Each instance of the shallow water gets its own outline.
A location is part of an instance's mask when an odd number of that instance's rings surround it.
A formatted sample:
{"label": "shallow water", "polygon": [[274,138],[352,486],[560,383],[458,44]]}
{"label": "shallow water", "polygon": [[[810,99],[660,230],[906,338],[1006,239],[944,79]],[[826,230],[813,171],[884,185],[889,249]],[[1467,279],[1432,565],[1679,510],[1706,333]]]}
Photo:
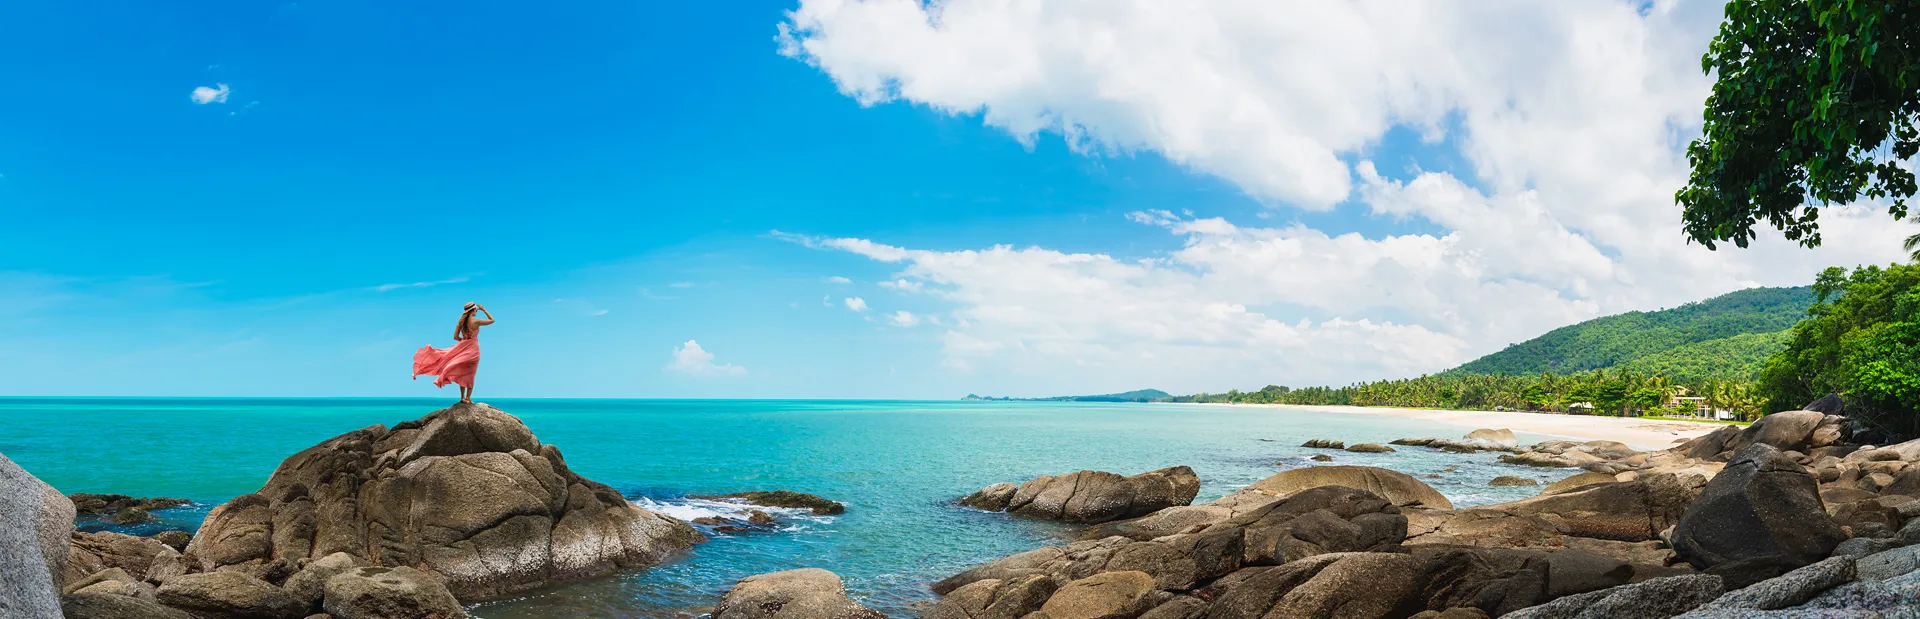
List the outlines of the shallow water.
{"label": "shallow water", "polygon": [[[958,507],[951,501],[986,485],[1090,468],[1128,474],[1181,464],[1193,467],[1204,482],[1198,501],[1210,500],[1285,468],[1314,465],[1306,456],[1330,452],[1339,464],[1375,465],[1415,474],[1463,507],[1532,496],[1538,487],[1488,487],[1496,475],[1519,475],[1549,481],[1573,472],[1497,465],[1494,454],[1459,455],[1412,447],[1380,455],[1298,448],[1308,438],[1381,443],[1406,436],[1460,436],[1471,428],[1416,420],[1273,409],[1191,405],[1011,402],[660,400],[491,400],[490,404],[521,417],[544,442],[557,445],[576,472],[620,489],[635,501],[687,519],[736,508],[685,496],[777,488],[817,494],[848,504],[847,514],[828,517],[786,511],[771,530],[712,534],[713,540],[667,566],[543,590],[474,607],[474,615],[491,619],[547,617],[697,617],[742,576],[801,567],[823,567],[841,574],[854,597],[895,617],[914,617],[933,597],[925,585],[980,562],[1060,541],[1065,528]],[[166,526],[193,527],[212,505],[259,488],[282,458],[330,437],[368,425],[412,420],[447,404],[443,399],[84,399],[0,398],[0,452],[62,491],[184,497],[199,504],[158,513]],[[1523,444],[1548,437],[1521,434]]]}

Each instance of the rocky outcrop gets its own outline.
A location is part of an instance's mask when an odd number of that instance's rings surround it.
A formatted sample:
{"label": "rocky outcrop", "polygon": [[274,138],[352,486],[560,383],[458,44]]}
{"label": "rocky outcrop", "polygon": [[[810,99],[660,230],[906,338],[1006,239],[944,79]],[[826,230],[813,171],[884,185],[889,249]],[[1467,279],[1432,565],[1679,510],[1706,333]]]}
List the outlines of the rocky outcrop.
{"label": "rocky outcrop", "polygon": [[1393,448],[1382,445],[1369,443],[1362,443],[1345,447],[1345,451],[1357,453],[1390,453],[1395,451]]}
{"label": "rocky outcrop", "polygon": [[797,509],[806,509],[816,515],[837,515],[845,512],[845,505],[816,495],[780,490],[773,491],[758,491],[694,497],[702,499],[732,501],[765,507]]}
{"label": "rocky outcrop", "polygon": [[75,581],[108,569],[120,569],[137,578],[156,583],[171,577],[188,573],[194,567],[174,548],[156,539],[109,532],[76,533],[70,537],[66,574],[67,581]]}
{"label": "rocky outcrop", "polygon": [[0,454],[0,616],[21,617],[25,619],[61,617],[60,588],[65,579],[68,539],[73,529],[74,505],[63,495]]}
{"label": "rocky outcrop", "polygon": [[226,618],[295,619],[308,616],[310,608],[301,600],[282,588],[239,570],[231,570],[177,576],[168,580],[157,589],[157,601],[167,606],[182,610],[199,617]]}
{"label": "rocky outcrop", "polygon": [[1004,511],[1031,518],[1083,523],[1099,523],[1145,515],[1169,507],[1189,505],[1199,489],[1199,480],[1190,467],[1178,466],[1130,476],[1098,471],[1081,471],[1064,475],[1040,477],[1021,484],[1009,494],[1009,484],[995,484],[962,499],[961,504],[993,511]]}
{"label": "rocky outcrop", "polygon": [[1710,575],[1684,575],[1647,580],[1643,582],[1560,598],[1546,604],[1520,610],[1502,617],[1506,619],[1610,619],[1620,617],[1670,617],[1696,608],[1720,596],[1725,590],[1719,577]]}
{"label": "rocky outcrop", "polygon": [[1588,472],[1583,472],[1562,479],[1549,484],[1541,491],[1541,495],[1557,494],[1586,486],[1605,483],[1612,483],[1619,480],[1615,475],[1602,473]]}
{"label": "rocky outcrop", "polygon": [[883,614],[854,602],[847,596],[841,578],[832,572],[814,567],[751,576],[740,581],[726,593],[711,613],[712,619],[886,619]]}
{"label": "rocky outcrop", "polygon": [[1488,485],[1499,487],[1526,486],[1532,486],[1539,485],[1538,481],[1530,478],[1511,476],[1501,476],[1489,481]]}
{"label": "rocky outcrop", "polygon": [[1452,504],[1446,497],[1424,483],[1406,474],[1382,468],[1359,466],[1314,466],[1284,471],[1253,484],[1236,493],[1254,493],[1277,497],[1285,497],[1308,489],[1327,486],[1340,486],[1361,489],[1384,498],[1399,506],[1420,506],[1451,510]]}
{"label": "rocky outcrop", "polygon": [[462,599],[488,598],[571,579],[660,563],[703,539],[689,525],[633,506],[614,489],[572,473],[556,447],[541,444],[519,419],[483,404],[462,404],[389,428],[378,425],[338,436],[287,458],[261,489],[214,508],[188,547],[198,570],[240,570],[271,580],[285,578],[300,561],[345,552],[377,567],[408,566],[436,574]]}
{"label": "rocky outcrop", "polygon": [[144,523],[153,519],[150,512],[190,504],[188,500],[173,498],[144,498],[115,494],[100,494],[78,493],[69,496],[79,515],[93,516],[121,525]]}
{"label": "rocky outcrop", "polygon": [[1345,449],[1346,445],[1343,441],[1339,441],[1326,439],[1311,439],[1302,444],[1302,447],[1324,449]]}
{"label": "rocky outcrop", "polygon": [[1729,462],[1725,470],[1708,483],[1678,522],[1671,541],[1678,554],[1697,569],[1723,575],[1735,589],[1824,559],[1846,536],[1823,509],[1816,480],[1809,471],[1764,442],[1747,446]]}
{"label": "rocky outcrop", "polygon": [[186,612],[165,606],[150,600],[109,593],[75,593],[61,597],[61,608],[66,619],[197,619]]}

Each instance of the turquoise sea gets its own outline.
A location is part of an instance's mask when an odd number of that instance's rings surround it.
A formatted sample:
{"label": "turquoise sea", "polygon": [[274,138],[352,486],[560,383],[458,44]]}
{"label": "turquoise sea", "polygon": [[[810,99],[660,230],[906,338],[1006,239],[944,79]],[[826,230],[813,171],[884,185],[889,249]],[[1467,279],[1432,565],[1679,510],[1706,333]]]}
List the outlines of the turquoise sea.
{"label": "turquoise sea", "polygon": [[[620,489],[637,502],[688,519],[731,509],[725,505],[687,499],[687,495],[782,489],[818,494],[848,504],[847,514],[828,518],[789,513],[776,530],[711,534],[712,540],[676,562],[650,570],[566,585],[474,607],[478,617],[697,617],[742,576],[800,567],[823,567],[841,574],[854,597],[895,617],[915,617],[933,597],[925,584],[986,560],[1058,542],[1068,531],[1060,526],[958,507],[953,500],[989,484],[1089,468],[1130,474],[1184,463],[1203,479],[1202,502],[1287,468],[1313,465],[1299,444],[1309,438],[1382,443],[1405,436],[1461,436],[1471,427],[1373,416],[1224,406],[1026,402],[481,399],[523,419],[543,442],[558,445],[575,471]],[[0,398],[0,452],[65,493],[85,492],[190,498],[198,504],[161,513],[164,526],[192,529],[212,505],[259,488],[282,458],[332,436],[368,425],[412,420],[451,402],[426,399],[168,399]],[[1421,476],[1460,506],[1531,497],[1537,488],[1486,486],[1497,475],[1523,475],[1550,481],[1570,472],[1496,465],[1492,454],[1460,455],[1409,447],[1387,455],[1332,452],[1338,463],[1382,466]],[[1523,443],[1547,439],[1522,434]]]}

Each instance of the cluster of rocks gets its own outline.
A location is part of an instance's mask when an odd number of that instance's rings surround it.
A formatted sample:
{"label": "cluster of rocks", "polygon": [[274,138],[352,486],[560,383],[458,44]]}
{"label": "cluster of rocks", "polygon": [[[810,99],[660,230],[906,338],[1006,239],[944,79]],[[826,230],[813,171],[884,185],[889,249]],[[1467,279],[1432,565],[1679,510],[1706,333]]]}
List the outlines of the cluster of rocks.
{"label": "cluster of rocks", "polygon": [[1200,483],[1193,470],[1185,466],[1177,466],[1129,476],[1106,472],[1085,470],[1064,475],[1040,477],[1018,485],[1008,483],[994,484],[960,500],[961,505],[989,511],[1003,511],[1031,518],[1081,523],[1099,523],[1142,516],[1169,507],[1189,505],[1198,492]]}
{"label": "cluster of rocks", "polygon": [[[845,512],[845,505],[814,495],[783,490],[746,492],[718,495],[700,495],[691,498],[721,502],[790,510],[804,510],[815,515],[837,515]],[[768,531],[775,530],[780,520],[780,515],[760,509],[744,509],[739,512],[700,517],[689,520],[691,524],[707,527],[709,532],[721,534],[731,534]]]}
{"label": "cluster of rocks", "polygon": [[1302,447],[1324,449],[1335,449],[1358,453],[1390,453],[1396,451],[1390,447],[1383,445],[1371,443],[1361,443],[1349,446],[1342,441],[1323,439],[1311,439],[1302,445]]}
{"label": "cluster of rocks", "polygon": [[[1639,452],[1619,443],[1555,441],[1521,448],[1509,432],[1481,431],[1464,439],[1412,439],[1401,443],[1455,451],[1498,450],[1509,463],[1585,469],[1524,500],[1457,510],[1444,497],[1412,476],[1372,467],[1318,466],[1287,470],[1209,503],[1180,502],[1137,517],[1111,516],[1126,510],[1071,510],[1078,489],[1122,488],[1118,474],[1086,472],[990,487],[962,500],[969,505],[1018,510],[1046,491],[1052,493],[1036,514],[1089,523],[1078,541],[1004,557],[933,584],[940,597],[925,619],[1200,619],[1323,617],[1755,617],[1913,617],[1920,598],[1920,501],[1903,492],[1919,472],[1920,442],[1881,447],[1847,445],[1830,412],[1812,410],[1771,416],[1745,429],[1729,428],[1661,451]],[[754,577],[730,593],[714,617],[878,617],[847,598],[836,576],[811,571]],[[802,600],[819,614],[779,615],[779,609]],[[1097,491],[1098,503],[1134,506],[1132,500]],[[1309,447],[1343,449],[1338,441],[1316,440]],[[1500,483],[1527,486],[1535,480],[1513,476]]]}
{"label": "cluster of rocks", "polygon": [[[0,617],[223,619],[245,617],[297,619],[317,614],[342,619],[465,617],[460,601],[476,601],[624,568],[653,566],[704,540],[691,525],[638,508],[613,489],[572,472],[555,446],[541,444],[519,419],[485,405],[462,404],[389,428],[379,425],[344,434],[286,458],[262,489],[214,508],[195,536],[177,534],[154,538],[74,531],[75,504],[1,459],[0,504],[9,511],[31,506],[30,518],[0,517],[0,582],[32,591],[0,591]],[[39,539],[33,562],[7,545]],[[21,523],[37,527],[37,536],[6,529]],[[9,492],[35,498],[31,502],[10,500]]]}

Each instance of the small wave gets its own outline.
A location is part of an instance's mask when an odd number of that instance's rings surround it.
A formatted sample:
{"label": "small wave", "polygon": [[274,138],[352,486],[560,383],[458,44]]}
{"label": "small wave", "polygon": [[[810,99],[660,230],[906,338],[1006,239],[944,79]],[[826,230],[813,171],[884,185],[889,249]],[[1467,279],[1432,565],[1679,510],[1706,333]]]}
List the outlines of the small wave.
{"label": "small wave", "polygon": [[808,509],[758,506],[741,502],[686,497],[664,498],[642,496],[632,499],[633,503],[645,509],[691,523],[697,519],[707,518],[747,522],[752,511],[759,511],[777,517],[781,525],[774,530],[788,531],[801,530],[801,522],[831,522],[833,517],[813,515]]}

